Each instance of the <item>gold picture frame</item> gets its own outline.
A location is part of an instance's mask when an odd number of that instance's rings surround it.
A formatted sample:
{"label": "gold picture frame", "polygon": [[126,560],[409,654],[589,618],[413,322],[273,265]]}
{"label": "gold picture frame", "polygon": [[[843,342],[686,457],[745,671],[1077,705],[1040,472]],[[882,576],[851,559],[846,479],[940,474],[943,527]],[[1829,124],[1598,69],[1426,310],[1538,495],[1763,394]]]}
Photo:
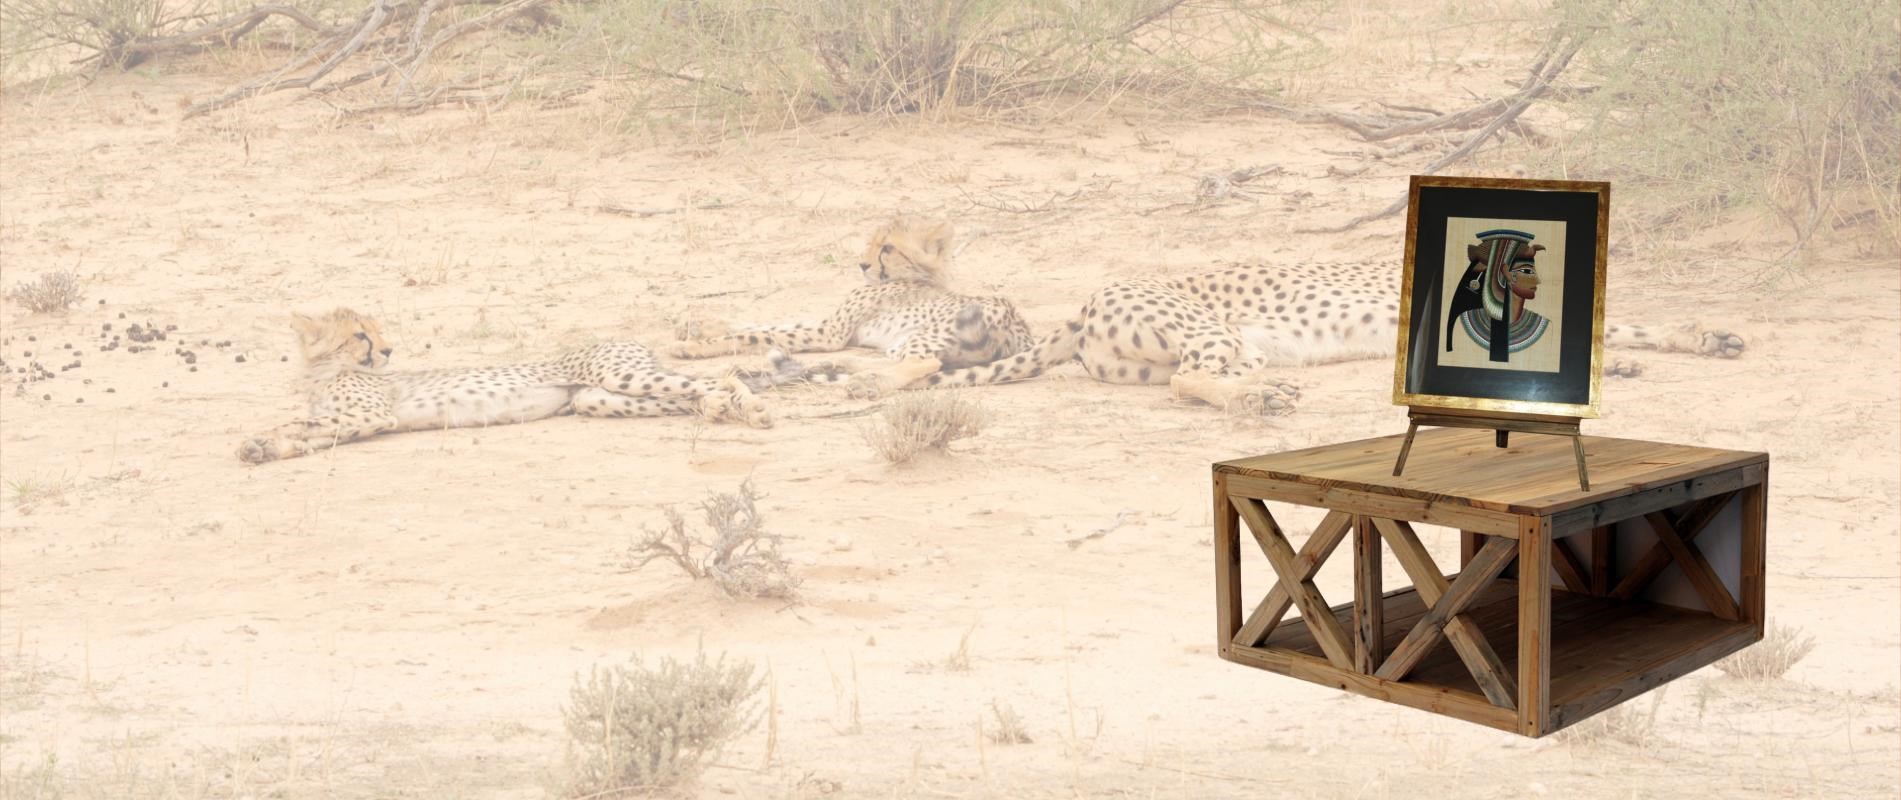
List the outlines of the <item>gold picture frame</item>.
{"label": "gold picture frame", "polygon": [[[1599,417],[1610,191],[1608,182],[1536,180],[1414,175],[1410,181],[1393,403],[1418,408],[1580,419]],[[1482,251],[1497,254],[1492,264],[1511,262],[1511,277],[1473,261],[1455,269],[1461,245],[1473,259]],[[1532,310],[1541,288],[1539,269],[1555,273],[1553,299]],[[1460,308],[1485,290],[1493,291],[1491,306]],[[1500,283],[1481,282],[1480,276],[1498,276]],[[1530,245],[1541,234],[1552,244]]]}

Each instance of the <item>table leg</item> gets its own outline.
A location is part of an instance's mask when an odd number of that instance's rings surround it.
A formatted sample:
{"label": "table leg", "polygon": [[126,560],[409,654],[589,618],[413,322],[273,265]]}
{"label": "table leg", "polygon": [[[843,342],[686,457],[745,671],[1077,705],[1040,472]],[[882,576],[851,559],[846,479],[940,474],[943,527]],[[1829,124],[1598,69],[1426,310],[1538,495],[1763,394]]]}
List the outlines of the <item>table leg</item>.
{"label": "table leg", "polygon": [[1535,737],[1543,735],[1549,727],[1551,622],[1551,533],[1549,517],[1523,517],[1519,531],[1517,576],[1519,591],[1518,626],[1518,718],[1520,733]]}
{"label": "table leg", "polygon": [[1743,489],[1741,497],[1741,618],[1755,625],[1759,637],[1764,634],[1766,603],[1766,507],[1768,467],[1765,463],[1763,482]]}
{"label": "table leg", "polygon": [[1359,514],[1354,522],[1355,558],[1355,594],[1353,615],[1355,623],[1355,669],[1363,674],[1372,674],[1384,659],[1383,644],[1383,594],[1381,537],[1373,528],[1371,517]]}
{"label": "table leg", "polygon": [[1239,542],[1238,538],[1239,518],[1229,499],[1227,474],[1215,473],[1213,483],[1213,514],[1215,522],[1214,544],[1216,576],[1218,652],[1226,655],[1241,625],[1241,596]]}

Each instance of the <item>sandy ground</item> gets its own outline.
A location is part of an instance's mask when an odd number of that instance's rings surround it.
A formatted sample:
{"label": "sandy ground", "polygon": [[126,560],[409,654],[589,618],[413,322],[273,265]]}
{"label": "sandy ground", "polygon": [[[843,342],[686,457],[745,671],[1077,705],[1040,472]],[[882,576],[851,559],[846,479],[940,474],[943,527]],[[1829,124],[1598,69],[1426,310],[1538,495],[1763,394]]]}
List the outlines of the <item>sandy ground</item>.
{"label": "sandy ground", "polygon": [[[575,673],[630,656],[690,655],[697,644],[771,666],[780,726],[769,762],[764,727],[740,739],[697,786],[708,797],[1418,797],[1892,797],[1901,787],[1901,544],[1901,269],[1861,231],[1840,232],[1795,273],[1765,274],[1747,222],[1647,250],[1613,249],[1610,318],[1671,323],[1686,313],[1749,337],[1741,360],[1637,352],[1644,376],[1606,382],[1603,417],[1587,433],[1771,452],[1770,619],[1812,633],[1818,645],[1782,682],[1744,683],[1707,668],[1630,704],[1656,721],[1625,741],[1527,740],[1226,663],[1213,654],[1207,465],[1226,458],[1399,432],[1388,361],[1286,370],[1304,392],[1298,414],[1260,421],[1169,400],[1165,389],[1097,385],[1072,367],[1048,380],[982,391],[991,424],[947,453],[894,468],[870,453],[843,392],[812,387],[774,395],[778,428],[565,418],[526,426],[385,437],[319,457],[247,469],[233,455],[240,438],[298,414],[285,312],[346,304],[386,319],[402,368],[485,364],[543,356],[597,338],[665,342],[682,313],[757,323],[819,317],[855,285],[857,248],[894,210],[947,216],[960,228],[957,288],[1012,296],[1040,330],[1059,323],[1106,279],[1201,270],[1217,260],[1368,259],[1397,266],[1404,221],[1393,217],[1346,234],[1298,233],[1384,205],[1433,151],[1384,158],[1338,129],[1254,116],[1166,121],[1132,111],[1075,117],[1060,125],[838,121],[707,145],[650,144],[612,132],[599,101],[560,111],[514,110],[486,120],[460,111],[334,124],[320,105],[281,98],[182,123],[175,103],[223,87],[236,73],[166,65],[6,100],[0,127],[0,251],[8,286],[45,269],[75,268],[90,281],[85,304],[61,316],[1,311],[8,365],[39,359],[58,377],[4,390],[0,550],[0,741],[8,791],[23,797],[536,797],[562,760],[560,712]],[[735,602],[660,565],[624,569],[627,543],[669,503],[691,503],[751,476],[805,581],[799,605]],[[1447,108],[1500,90],[1519,58],[1457,48],[1370,56],[1329,85],[1340,108],[1388,98]],[[1201,173],[1267,164],[1284,169],[1250,186],[1259,196],[1199,210],[1183,207]],[[152,352],[98,351],[103,325],[177,326]],[[642,218],[600,213],[601,203],[662,208],[716,200],[731,208]],[[992,744],[993,702],[1022,716],[1029,744]],[[1349,597],[1343,558],[1319,582],[1334,599]],[[1441,563],[1457,559],[1454,534],[1425,529]],[[1040,214],[986,208],[1058,197]],[[1265,564],[1249,563],[1249,597],[1264,591]],[[1475,162],[1467,173],[1497,171],[1509,154]],[[1124,522],[1073,549],[1065,541]]]}

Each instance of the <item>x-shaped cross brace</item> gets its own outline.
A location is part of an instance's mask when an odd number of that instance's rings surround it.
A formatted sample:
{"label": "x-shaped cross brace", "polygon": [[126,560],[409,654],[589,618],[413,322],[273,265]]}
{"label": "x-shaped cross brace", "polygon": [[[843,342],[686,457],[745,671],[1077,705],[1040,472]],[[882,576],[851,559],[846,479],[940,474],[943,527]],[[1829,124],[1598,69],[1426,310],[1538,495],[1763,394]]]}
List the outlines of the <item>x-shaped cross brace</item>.
{"label": "x-shaped cross brace", "polygon": [[[1475,680],[1490,702],[1508,709],[1515,708],[1515,683],[1474,621],[1462,613],[1515,557],[1517,543],[1500,537],[1489,540],[1455,581],[1448,582],[1408,523],[1373,517],[1372,521],[1404,567],[1429,610],[1374,674],[1385,680],[1402,680],[1437,644],[1441,636],[1448,638],[1474,675]],[[1292,607],[1299,607],[1301,617],[1328,661],[1341,670],[1355,671],[1353,643],[1312,581],[1316,573],[1353,527],[1353,515],[1331,510],[1297,554],[1263,503],[1257,499],[1234,497],[1230,500],[1280,580],[1247,618],[1234,640],[1245,646],[1260,646]]]}
{"label": "x-shaped cross brace", "polygon": [[1674,522],[1661,512],[1651,512],[1644,517],[1659,540],[1610,593],[1617,600],[1628,600],[1640,593],[1672,562],[1677,564],[1713,614],[1720,619],[1734,622],[1741,617],[1735,600],[1693,541],[1737,493],[1731,493],[1701,499]]}

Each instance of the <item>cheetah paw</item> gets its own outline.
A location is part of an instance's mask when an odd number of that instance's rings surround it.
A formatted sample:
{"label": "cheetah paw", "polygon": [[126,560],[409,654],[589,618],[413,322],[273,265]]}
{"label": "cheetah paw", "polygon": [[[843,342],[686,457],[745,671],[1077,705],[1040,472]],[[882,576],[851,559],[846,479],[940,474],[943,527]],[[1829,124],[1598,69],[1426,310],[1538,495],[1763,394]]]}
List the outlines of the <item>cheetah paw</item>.
{"label": "cheetah paw", "polygon": [[1735,358],[1740,356],[1745,348],[1745,343],[1741,336],[1729,332],[1717,330],[1701,331],[1697,351],[1702,355],[1723,358]]}
{"label": "cheetah paw", "polygon": [[240,445],[237,454],[240,461],[250,464],[259,464],[277,460],[282,457],[274,440],[267,438],[260,437],[247,440]]}
{"label": "cheetah paw", "polygon": [[1287,383],[1275,383],[1247,390],[1236,397],[1232,408],[1241,413],[1252,416],[1284,416],[1292,413],[1298,405],[1299,391],[1297,386]]}
{"label": "cheetah paw", "polygon": [[1640,376],[1643,372],[1643,367],[1640,363],[1633,360],[1618,358],[1610,361],[1604,365],[1602,374],[1607,377],[1626,378],[1634,378]]}
{"label": "cheetah paw", "polygon": [[847,382],[847,394],[854,399],[876,399],[888,393],[889,389],[881,375],[874,372],[865,372],[852,375]]}
{"label": "cheetah paw", "polygon": [[677,321],[674,330],[674,337],[676,341],[699,341],[721,337],[731,332],[724,323],[716,320],[705,320],[690,318],[684,318]]}

